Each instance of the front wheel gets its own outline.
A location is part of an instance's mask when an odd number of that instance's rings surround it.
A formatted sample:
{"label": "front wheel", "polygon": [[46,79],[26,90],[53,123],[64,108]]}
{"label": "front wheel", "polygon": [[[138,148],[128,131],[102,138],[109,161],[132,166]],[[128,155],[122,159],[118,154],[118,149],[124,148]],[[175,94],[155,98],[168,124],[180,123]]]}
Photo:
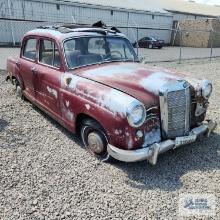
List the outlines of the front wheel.
{"label": "front wheel", "polygon": [[90,119],[87,119],[82,122],[81,131],[81,137],[84,145],[87,150],[91,155],[95,156],[98,160],[103,161],[108,161],[111,159],[107,151],[108,140],[102,127],[94,120]]}

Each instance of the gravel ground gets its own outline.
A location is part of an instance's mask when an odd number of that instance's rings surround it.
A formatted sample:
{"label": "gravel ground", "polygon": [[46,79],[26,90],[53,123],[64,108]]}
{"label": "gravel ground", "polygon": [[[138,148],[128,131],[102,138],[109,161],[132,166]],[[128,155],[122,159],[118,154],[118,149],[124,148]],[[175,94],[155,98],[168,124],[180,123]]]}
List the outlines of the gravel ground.
{"label": "gravel ground", "polygon": [[[0,193],[0,219],[6,220],[35,219],[143,219],[180,219],[178,212],[179,193],[211,193],[217,197],[217,215],[212,219],[220,219],[220,209],[219,205],[220,193],[220,129],[218,128],[210,138],[173,151],[168,152],[160,156],[158,164],[153,167],[146,162],[142,162],[130,164],[119,162],[115,162],[111,164],[100,163],[90,156],[83,148],[78,138],[67,131],[31,104],[18,99],[14,96],[13,86],[5,82],[5,73],[0,71]],[[219,121],[220,115],[219,105],[220,101],[220,60],[214,60],[211,64],[207,61],[202,61],[191,63],[186,63],[179,65],[175,63],[164,64],[155,64],[191,72],[194,76],[207,78],[213,81],[215,89],[208,116]]]}

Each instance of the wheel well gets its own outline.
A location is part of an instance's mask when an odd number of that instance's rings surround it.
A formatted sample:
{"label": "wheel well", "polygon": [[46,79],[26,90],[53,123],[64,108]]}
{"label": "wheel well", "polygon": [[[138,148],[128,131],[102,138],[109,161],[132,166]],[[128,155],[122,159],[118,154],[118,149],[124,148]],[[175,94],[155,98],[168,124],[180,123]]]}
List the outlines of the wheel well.
{"label": "wheel well", "polygon": [[11,79],[13,85],[18,86],[16,85],[20,84],[20,86],[22,86],[20,81],[18,77],[14,76],[11,77],[12,81]]}
{"label": "wheel well", "polygon": [[11,79],[12,84],[15,85],[17,78],[14,76],[12,76]]}
{"label": "wheel well", "polygon": [[101,129],[103,129],[104,132],[105,130],[103,127],[97,120],[90,116],[86,114],[82,113],[81,113],[77,115],[76,122],[75,121],[76,129],[76,133],[79,134],[80,134],[80,129],[83,122],[83,121],[91,119],[89,120],[93,121],[99,125]]}

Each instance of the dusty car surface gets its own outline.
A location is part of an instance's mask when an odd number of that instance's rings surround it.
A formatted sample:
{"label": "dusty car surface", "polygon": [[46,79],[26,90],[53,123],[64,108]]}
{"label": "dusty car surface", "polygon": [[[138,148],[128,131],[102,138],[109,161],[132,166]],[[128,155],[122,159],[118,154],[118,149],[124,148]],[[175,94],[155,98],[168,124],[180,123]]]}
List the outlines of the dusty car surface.
{"label": "dusty car surface", "polygon": [[210,120],[205,121],[206,113],[212,91],[212,84],[207,80],[196,80],[187,75],[180,74],[170,70],[153,67],[140,63],[129,40],[116,29],[109,30],[104,27],[67,25],[66,26],[44,27],[28,32],[24,37],[19,58],[8,58],[7,63],[8,77],[16,87],[17,96],[24,97],[40,108],[70,131],[80,134],[86,149],[98,158],[104,161],[112,157],[125,162],[131,162],[147,160],[152,164],[156,164],[158,155],[167,151],[195,141],[201,135],[208,135],[216,128],[216,123]]}

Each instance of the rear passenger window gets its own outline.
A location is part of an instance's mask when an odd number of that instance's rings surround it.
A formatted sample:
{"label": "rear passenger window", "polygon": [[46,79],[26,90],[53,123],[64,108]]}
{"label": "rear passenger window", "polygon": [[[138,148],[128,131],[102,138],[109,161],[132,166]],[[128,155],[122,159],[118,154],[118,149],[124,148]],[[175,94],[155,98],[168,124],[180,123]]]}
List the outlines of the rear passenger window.
{"label": "rear passenger window", "polygon": [[45,64],[48,65],[56,67],[60,67],[60,59],[58,49],[56,45],[53,41],[47,40],[41,40],[40,43],[39,60],[40,62]]}
{"label": "rear passenger window", "polygon": [[25,44],[23,52],[23,57],[33,60],[37,59],[36,58],[36,48],[37,40],[35,39],[28,39]]}

